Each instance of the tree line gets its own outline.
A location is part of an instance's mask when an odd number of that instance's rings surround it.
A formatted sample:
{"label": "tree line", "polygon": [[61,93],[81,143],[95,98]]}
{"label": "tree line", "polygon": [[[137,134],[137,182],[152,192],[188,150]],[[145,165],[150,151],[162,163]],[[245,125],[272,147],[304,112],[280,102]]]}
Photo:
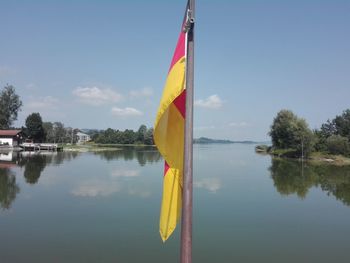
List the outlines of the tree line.
{"label": "tree line", "polygon": [[97,143],[106,144],[135,144],[152,145],[154,144],[153,137],[153,128],[148,128],[143,123],[136,132],[132,130],[128,129],[122,131],[109,128],[107,130],[95,132],[92,136],[92,140]]}
{"label": "tree line", "polygon": [[63,123],[59,122],[43,122],[40,113],[31,113],[26,119],[25,123],[26,127],[22,127],[22,132],[25,137],[34,141],[35,142],[63,143],[70,143],[72,144],[77,142],[77,132],[80,130],[69,127],[65,127]]}
{"label": "tree line", "polygon": [[[43,122],[40,113],[31,113],[25,120],[26,127],[22,127],[22,130],[26,137],[31,139],[36,142],[70,143],[73,144],[78,141],[77,134],[80,130],[69,127],[65,127],[63,123],[59,122]],[[126,129],[125,131],[115,130],[111,128],[101,131],[95,130],[91,130],[87,132],[91,137],[91,141],[102,144],[134,144],[153,145],[153,129],[151,128],[147,129],[146,125],[141,125],[136,132],[130,129]]]}
{"label": "tree line", "polygon": [[323,152],[331,154],[338,154],[348,156],[350,156],[350,109],[345,109],[341,115],[337,115],[334,119],[328,120],[322,124],[320,129],[311,130],[305,119],[299,117],[289,110],[283,110],[279,111],[274,119],[269,132],[272,140],[272,150],[285,150],[294,155],[299,156],[303,155],[306,156],[315,151]]}
{"label": "tree line", "polygon": [[[43,122],[40,113],[31,113],[26,119],[26,127],[22,127],[22,130],[26,137],[31,139],[36,142],[70,143],[74,144],[78,141],[77,134],[80,130],[69,127],[65,127],[63,123],[59,122]],[[91,130],[87,132],[91,137],[91,141],[102,144],[134,144],[153,145],[153,128],[148,129],[145,125],[141,125],[136,132],[130,129],[126,129],[125,131],[115,130],[111,128],[101,131],[95,130]]]}
{"label": "tree line", "polygon": [[[48,121],[44,122],[39,112],[35,112],[28,115],[25,121],[25,125],[21,128],[23,137],[35,141],[33,142],[67,143],[75,144],[78,141],[77,134],[80,131],[71,127],[67,127],[61,122],[52,122]],[[104,144],[134,144],[153,145],[153,128],[147,128],[146,125],[141,125],[137,131],[129,129],[122,131],[110,128],[101,131],[95,130],[90,130],[88,133],[94,142]],[[20,111],[23,104],[12,85],[6,85],[0,93],[0,129],[10,129],[14,121],[17,120],[18,112]]]}

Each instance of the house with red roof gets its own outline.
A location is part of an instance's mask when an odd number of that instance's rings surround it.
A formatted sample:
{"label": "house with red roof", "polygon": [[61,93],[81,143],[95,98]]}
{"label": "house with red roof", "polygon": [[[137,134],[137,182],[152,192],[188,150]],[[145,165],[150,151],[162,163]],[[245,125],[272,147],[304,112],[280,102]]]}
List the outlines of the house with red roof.
{"label": "house with red roof", "polygon": [[19,146],[20,142],[21,144],[22,136],[22,130],[0,130],[0,146],[5,146],[14,147]]}

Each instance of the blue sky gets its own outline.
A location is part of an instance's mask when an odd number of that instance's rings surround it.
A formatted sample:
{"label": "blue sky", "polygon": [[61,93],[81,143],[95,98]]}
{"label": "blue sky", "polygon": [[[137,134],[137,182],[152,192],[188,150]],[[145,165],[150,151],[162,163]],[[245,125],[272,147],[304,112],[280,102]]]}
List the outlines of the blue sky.
{"label": "blue sky", "polygon": [[[15,125],[24,125],[25,118],[32,112],[40,112],[44,121],[62,121],[65,125],[78,128],[119,129],[137,129],[141,123],[152,126],[179,31],[186,0],[158,1],[153,0],[143,1],[0,1],[0,88],[7,83],[15,86],[24,106]],[[280,109],[289,109],[307,120],[311,128],[317,128],[325,121],[334,117],[350,106],[350,1],[252,1],[197,0],[195,58],[195,118],[194,129],[195,137],[203,136],[239,140],[268,140],[267,133],[274,117]]]}

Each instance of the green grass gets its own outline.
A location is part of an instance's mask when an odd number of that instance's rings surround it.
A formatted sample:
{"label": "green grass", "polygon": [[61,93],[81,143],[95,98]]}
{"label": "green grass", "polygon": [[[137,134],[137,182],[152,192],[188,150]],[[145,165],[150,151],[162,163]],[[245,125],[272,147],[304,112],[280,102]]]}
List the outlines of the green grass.
{"label": "green grass", "polygon": [[317,163],[322,164],[326,163],[336,165],[342,166],[345,165],[350,165],[350,158],[342,155],[336,155],[330,154],[323,152],[314,152],[312,153],[311,153],[309,158],[312,163],[319,164]]}
{"label": "green grass", "polygon": [[292,158],[296,158],[300,157],[297,151],[297,150],[289,148],[287,149],[276,149],[270,148],[272,149],[268,152],[271,154],[275,156],[282,157]]}

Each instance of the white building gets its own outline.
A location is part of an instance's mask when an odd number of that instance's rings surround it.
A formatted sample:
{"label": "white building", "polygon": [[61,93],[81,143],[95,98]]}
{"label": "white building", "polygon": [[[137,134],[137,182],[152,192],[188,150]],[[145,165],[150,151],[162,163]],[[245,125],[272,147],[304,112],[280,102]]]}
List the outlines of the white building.
{"label": "white building", "polygon": [[23,131],[19,130],[0,130],[0,146],[3,146],[14,147],[19,145],[22,138],[21,133]]}
{"label": "white building", "polygon": [[76,134],[77,138],[77,142],[78,144],[83,143],[84,143],[91,140],[91,137],[87,134],[80,132],[79,132]]}

